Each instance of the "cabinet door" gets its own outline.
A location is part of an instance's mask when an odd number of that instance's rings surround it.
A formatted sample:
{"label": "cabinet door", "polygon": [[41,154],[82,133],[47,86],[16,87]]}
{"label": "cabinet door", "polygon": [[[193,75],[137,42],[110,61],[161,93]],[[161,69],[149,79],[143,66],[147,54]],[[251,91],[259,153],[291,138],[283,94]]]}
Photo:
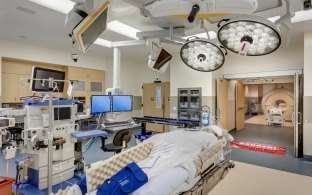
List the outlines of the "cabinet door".
{"label": "cabinet door", "polygon": [[2,76],[2,103],[15,103],[20,101],[18,99],[17,101],[18,91],[19,78],[17,74],[9,74],[3,73]]}

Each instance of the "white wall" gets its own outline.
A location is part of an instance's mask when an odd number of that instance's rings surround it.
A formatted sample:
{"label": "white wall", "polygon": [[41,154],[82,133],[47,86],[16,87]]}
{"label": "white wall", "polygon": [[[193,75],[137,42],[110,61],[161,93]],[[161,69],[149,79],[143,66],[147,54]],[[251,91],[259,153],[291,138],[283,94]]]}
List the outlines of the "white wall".
{"label": "white wall", "polygon": [[312,114],[311,110],[312,102],[312,86],[311,88],[312,78],[311,76],[312,72],[312,32],[308,32],[310,33],[305,33],[304,38],[304,91],[304,127],[303,131],[304,137],[304,148],[303,146],[304,151],[304,155],[309,157],[309,161],[310,159],[312,162],[312,118],[311,114]]}
{"label": "white wall", "polygon": [[248,93],[244,95],[246,96],[244,97],[258,98],[258,94],[259,96],[258,91],[258,85],[248,85],[246,91],[248,88]]}
{"label": "white wall", "polygon": [[[146,63],[140,63],[134,62],[127,60],[122,60],[121,63],[121,88],[122,88],[126,89],[129,94],[138,96],[142,96],[142,89],[143,83],[150,83],[154,82],[154,78],[155,78],[154,72],[149,69],[147,65],[147,61]],[[162,74],[159,74],[159,79],[163,82],[169,82],[170,80],[170,69],[168,68],[166,72]],[[107,88],[111,88],[113,84],[113,74],[106,74],[106,82],[107,80],[106,86]],[[113,62],[110,58],[110,60],[108,60],[108,65],[106,70],[110,73],[114,72],[113,71]],[[122,57],[122,52],[121,55]]]}
{"label": "white wall", "polygon": [[311,75],[312,71],[312,32],[308,32],[310,33],[305,33],[304,38],[305,39],[304,46],[305,50],[304,51],[304,75],[305,73],[304,81],[305,85],[304,86],[304,96],[312,96],[312,89],[311,85],[312,79]]}
{"label": "white wall", "polygon": [[271,54],[264,56],[252,57],[246,56],[246,57],[230,52],[226,59],[225,63],[223,67],[223,73],[226,74],[243,73],[260,72],[271,71],[286,70],[299,69],[303,69],[304,59],[303,37],[299,37],[296,41],[294,39],[291,45],[285,49],[280,50]]}
{"label": "white wall", "polygon": [[106,59],[100,58],[91,57],[84,55],[79,55],[79,59],[77,63],[73,62],[71,58],[71,52],[65,52],[57,50],[25,44],[14,42],[4,40],[0,40],[0,56],[5,57],[21,59],[33,61],[37,61],[41,62],[57,64],[73,66],[80,67],[85,67],[94,69],[105,70],[106,66]]}
{"label": "white wall", "polygon": [[175,56],[174,54],[172,61],[170,65],[170,81],[171,85],[170,88],[171,92],[171,96],[177,96],[178,94],[177,88],[181,88],[202,87],[202,96],[212,96],[212,73],[202,72],[197,71],[190,68],[184,64],[179,55],[180,54],[176,54]]}

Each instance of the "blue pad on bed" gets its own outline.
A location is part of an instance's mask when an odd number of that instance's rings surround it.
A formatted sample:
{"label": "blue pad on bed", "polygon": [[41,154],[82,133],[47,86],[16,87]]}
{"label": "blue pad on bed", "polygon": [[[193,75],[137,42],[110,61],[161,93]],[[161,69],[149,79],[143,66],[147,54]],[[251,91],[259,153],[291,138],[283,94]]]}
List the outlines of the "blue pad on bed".
{"label": "blue pad on bed", "polygon": [[98,188],[97,195],[126,195],[131,193],[142,186],[143,185],[148,182],[148,178],[147,176],[137,164],[133,162],[129,164],[125,167],[119,171],[113,176],[109,179],[107,180]]}

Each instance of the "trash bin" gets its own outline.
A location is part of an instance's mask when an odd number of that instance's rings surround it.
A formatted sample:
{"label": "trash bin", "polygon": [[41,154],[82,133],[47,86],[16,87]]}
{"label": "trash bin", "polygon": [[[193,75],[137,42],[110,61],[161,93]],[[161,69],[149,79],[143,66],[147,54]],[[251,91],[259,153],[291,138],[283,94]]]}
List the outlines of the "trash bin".
{"label": "trash bin", "polygon": [[15,180],[11,178],[2,176],[0,176],[0,194],[3,195],[11,195],[12,193],[12,184]]}

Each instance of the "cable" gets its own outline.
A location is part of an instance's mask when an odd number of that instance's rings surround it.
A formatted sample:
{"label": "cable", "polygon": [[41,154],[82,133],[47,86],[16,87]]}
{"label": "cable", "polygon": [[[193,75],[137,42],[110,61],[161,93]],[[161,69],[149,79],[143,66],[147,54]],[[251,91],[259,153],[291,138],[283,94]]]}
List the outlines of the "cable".
{"label": "cable", "polygon": [[94,138],[93,140],[86,150],[82,151],[82,153],[84,153],[88,151],[95,142],[97,139],[98,138]]}

